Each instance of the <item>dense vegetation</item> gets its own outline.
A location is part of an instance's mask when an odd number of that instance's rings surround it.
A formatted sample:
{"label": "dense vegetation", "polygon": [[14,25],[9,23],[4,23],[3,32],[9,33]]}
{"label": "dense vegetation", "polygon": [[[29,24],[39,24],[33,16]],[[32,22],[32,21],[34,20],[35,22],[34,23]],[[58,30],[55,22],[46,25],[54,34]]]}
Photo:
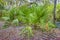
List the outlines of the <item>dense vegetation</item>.
{"label": "dense vegetation", "polygon": [[[54,28],[56,28],[56,26],[57,25],[53,24],[53,9],[54,5],[52,4],[48,4],[46,3],[42,5],[38,5],[34,3],[32,4],[25,4],[21,6],[14,7],[14,6],[10,9],[9,10],[4,8],[5,7],[0,4],[0,10],[2,7],[2,10],[0,12],[0,19],[4,21],[5,21],[5,25],[3,25],[3,29],[4,28],[8,27],[12,25],[16,26],[20,26],[21,24],[20,23],[22,23],[22,26],[23,24],[26,28],[23,29],[22,32],[27,32],[25,31],[29,32],[27,33],[29,37],[31,33],[32,36],[33,34],[32,35],[33,31],[32,32],[33,29],[36,30],[49,31]],[[58,4],[57,7],[57,20],[60,20],[60,14],[59,16],[60,11],[59,13],[60,9],[60,4]]]}

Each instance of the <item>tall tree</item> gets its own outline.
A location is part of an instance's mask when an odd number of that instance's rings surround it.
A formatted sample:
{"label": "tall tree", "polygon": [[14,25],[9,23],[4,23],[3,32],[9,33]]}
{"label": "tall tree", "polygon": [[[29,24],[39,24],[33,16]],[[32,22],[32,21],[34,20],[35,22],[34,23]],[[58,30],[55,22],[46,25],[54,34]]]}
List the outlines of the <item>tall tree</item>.
{"label": "tall tree", "polygon": [[54,8],[53,19],[53,20],[55,24],[56,16],[56,8],[57,0],[54,0]]}

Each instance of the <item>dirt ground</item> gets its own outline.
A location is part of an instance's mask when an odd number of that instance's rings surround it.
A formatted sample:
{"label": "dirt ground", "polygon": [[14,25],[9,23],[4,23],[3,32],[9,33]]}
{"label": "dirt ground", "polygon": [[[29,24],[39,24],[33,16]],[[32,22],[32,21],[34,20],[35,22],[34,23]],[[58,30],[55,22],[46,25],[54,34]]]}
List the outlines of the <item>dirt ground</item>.
{"label": "dirt ground", "polygon": [[[49,35],[45,32],[43,32],[35,30],[32,32],[34,32],[34,36],[29,39],[25,36],[21,36],[20,33],[22,28],[23,30],[24,25],[23,27],[9,27],[5,29],[0,29],[0,36],[0,40],[60,40],[60,29],[56,28],[57,29],[52,29],[55,31],[51,31],[51,33]],[[0,22],[0,28],[1,28],[4,23],[5,22]]]}

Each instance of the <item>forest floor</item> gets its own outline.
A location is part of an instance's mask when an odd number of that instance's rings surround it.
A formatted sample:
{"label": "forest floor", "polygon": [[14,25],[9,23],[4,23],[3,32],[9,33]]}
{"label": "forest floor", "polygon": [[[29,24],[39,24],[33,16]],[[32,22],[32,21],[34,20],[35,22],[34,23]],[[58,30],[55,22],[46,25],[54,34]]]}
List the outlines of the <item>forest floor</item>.
{"label": "forest floor", "polygon": [[56,28],[57,29],[51,29],[55,31],[51,31],[51,32],[48,36],[48,34],[49,33],[40,31],[34,30],[33,29],[34,35],[34,36],[30,38],[25,37],[27,36],[21,36],[20,33],[22,28],[23,30],[24,26],[17,27],[13,27],[11,26],[5,29],[1,29],[2,25],[4,25],[4,22],[0,22],[0,40],[60,40],[60,29]]}

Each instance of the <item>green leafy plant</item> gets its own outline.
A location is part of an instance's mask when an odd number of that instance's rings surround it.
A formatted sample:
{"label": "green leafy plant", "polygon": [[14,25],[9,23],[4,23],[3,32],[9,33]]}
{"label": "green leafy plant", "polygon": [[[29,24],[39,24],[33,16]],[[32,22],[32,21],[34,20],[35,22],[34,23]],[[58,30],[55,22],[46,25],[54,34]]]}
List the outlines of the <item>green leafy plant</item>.
{"label": "green leafy plant", "polygon": [[[25,24],[23,25],[29,25],[30,26],[34,25],[35,28],[35,25],[37,29],[37,27],[40,28],[44,29],[44,28],[47,22],[48,24],[49,20],[51,23],[52,17],[52,13],[53,5],[49,5],[47,4],[41,5],[31,4],[31,6],[29,5],[23,5],[19,7],[14,7],[11,9],[7,11],[4,11],[5,14],[4,14],[2,18],[3,18],[9,22],[13,23],[11,24],[15,24],[15,25],[20,23],[21,22]],[[39,25],[39,26],[38,27],[38,25]],[[48,25],[48,27],[49,27],[49,26]]]}
{"label": "green leafy plant", "polygon": [[[26,36],[29,38],[33,36],[33,31],[32,31],[32,28],[30,26],[26,26],[24,29],[23,28],[21,32],[20,35],[23,35],[23,36],[25,35]],[[23,35],[23,34],[25,34]]]}
{"label": "green leafy plant", "polygon": [[56,20],[59,21],[60,21],[60,4],[57,5],[56,16]]}

